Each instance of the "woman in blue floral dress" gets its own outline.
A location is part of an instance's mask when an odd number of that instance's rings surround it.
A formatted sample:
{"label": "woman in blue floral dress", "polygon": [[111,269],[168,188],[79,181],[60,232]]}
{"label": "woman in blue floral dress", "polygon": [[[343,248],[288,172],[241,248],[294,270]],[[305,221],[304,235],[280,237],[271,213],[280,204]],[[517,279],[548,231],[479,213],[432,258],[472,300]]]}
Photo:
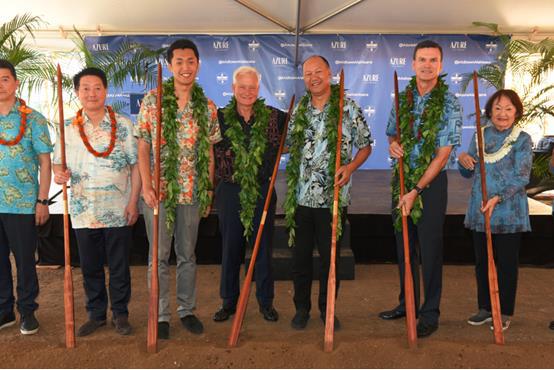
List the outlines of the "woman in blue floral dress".
{"label": "woman in blue floral dress", "polygon": [[499,90],[490,97],[485,107],[485,115],[489,122],[483,126],[484,148],[484,155],[488,200],[486,204],[482,204],[481,180],[476,137],[474,133],[467,152],[460,153],[458,160],[460,172],[465,177],[474,177],[469,203],[464,223],[472,232],[476,263],[475,269],[477,278],[478,312],[467,320],[470,325],[480,325],[492,321],[488,277],[488,263],[484,222],[484,213],[488,212],[490,216],[493,247],[497,270],[503,330],[507,329],[514,313],[518,274],[519,254],[522,233],[531,231],[525,186],[529,181],[532,159],[532,142],[530,136],[517,125],[523,114],[523,106],[517,93],[511,90]]}

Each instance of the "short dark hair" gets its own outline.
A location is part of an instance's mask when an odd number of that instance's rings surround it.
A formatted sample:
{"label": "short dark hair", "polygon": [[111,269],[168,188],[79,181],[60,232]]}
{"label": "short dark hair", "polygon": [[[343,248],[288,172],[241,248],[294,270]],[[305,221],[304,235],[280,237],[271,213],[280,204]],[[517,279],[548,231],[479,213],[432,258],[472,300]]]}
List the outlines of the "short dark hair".
{"label": "short dark hair", "polygon": [[523,114],[523,106],[522,102],[520,98],[516,92],[510,89],[502,89],[495,92],[488,100],[485,106],[485,114],[488,119],[491,119],[492,113],[493,104],[498,101],[501,97],[505,97],[510,100],[516,109],[516,118],[514,123],[518,122],[522,118]]}
{"label": "short dark hair", "polygon": [[320,58],[329,69],[331,69],[330,64],[327,59],[323,56],[322,55],[314,54],[305,59],[303,63],[302,62],[302,67],[309,59],[316,58]]}
{"label": "short dark hair", "polygon": [[78,90],[80,85],[80,81],[82,77],[89,76],[95,76],[101,79],[104,88],[108,87],[107,79],[106,75],[104,71],[98,68],[94,67],[89,67],[84,69],[78,73],[73,77],[73,81],[75,90]]}
{"label": "short dark hair", "polygon": [[441,46],[437,43],[431,40],[426,40],[419,42],[415,47],[415,48],[413,52],[413,60],[417,59],[416,58],[416,54],[419,49],[428,48],[434,48],[439,50],[440,54],[440,60],[442,63],[443,57],[443,51]]}
{"label": "short dark hair", "polygon": [[167,61],[167,62],[171,64],[171,61],[173,57],[174,50],[179,49],[191,49],[193,52],[197,60],[199,60],[199,54],[198,49],[194,42],[190,40],[186,39],[179,39],[175,41],[169,46],[166,57]]}
{"label": "short dark hair", "polygon": [[9,70],[11,75],[13,76],[16,81],[17,79],[17,77],[15,68],[13,64],[9,61],[5,59],[0,59],[0,69],[7,69]]}

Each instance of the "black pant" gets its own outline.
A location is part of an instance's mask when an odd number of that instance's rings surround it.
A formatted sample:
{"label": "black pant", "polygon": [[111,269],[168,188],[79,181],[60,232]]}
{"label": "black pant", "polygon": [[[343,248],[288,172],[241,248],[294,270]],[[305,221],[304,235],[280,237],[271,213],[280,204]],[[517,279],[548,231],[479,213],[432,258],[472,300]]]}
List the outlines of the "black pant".
{"label": "black pant", "polygon": [[75,229],[80,258],[80,262],[83,278],[83,283],[87,299],[86,308],[89,318],[98,321],[106,319],[108,300],[105,283],[104,265],[107,263],[109,270],[109,292],[112,314],[116,316],[128,316],[128,305],[131,295],[131,284],[129,262],[129,253],[132,242],[132,231],[130,226],[120,227],[91,229],[85,228]]}
{"label": "black pant", "polygon": [[[442,171],[421,194],[423,205],[423,212],[418,224],[414,225],[410,217],[408,217],[408,227],[410,251],[410,258],[413,280],[416,311],[419,315],[420,319],[429,324],[438,324],[440,313],[440,303],[442,287],[443,241],[443,228],[447,203],[447,188],[448,184],[446,172]],[[399,310],[405,311],[404,280],[404,249],[402,232],[395,232],[400,280]],[[425,301],[420,308],[420,290],[419,265],[420,261],[422,270]],[[393,217],[399,211],[393,208]],[[419,245],[419,251],[416,246],[417,241]]]}
{"label": "black pant", "polygon": [[[294,302],[297,311],[309,312],[311,308],[311,292],[313,273],[312,253],[315,245],[318,249],[320,256],[320,273],[318,306],[321,313],[326,313],[327,293],[327,282],[329,273],[332,224],[332,215],[329,208],[311,208],[298,205],[295,216],[295,243],[293,247],[293,264],[292,268],[294,288]],[[340,240],[338,240],[337,245],[335,265],[338,272],[340,257]],[[342,225],[345,225],[347,210],[345,206],[342,211]],[[337,272],[336,277],[336,294],[338,294],[340,280]]]}
{"label": "black pant", "polygon": [[34,214],[5,214],[0,214],[0,313],[11,312],[14,308],[14,301],[12,271],[9,257],[11,251],[14,255],[17,271],[17,309],[21,315],[25,315],[34,312],[38,307],[36,299],[39,293],[39,288],[36,267],[35,253],[37,244],[37,234]]}
{"label": "black pant", "polygon": [[[216,189],[216,199],[220,230],[222,237],[222,256],[220,290],[220,295],[223,300],[223,307],[230,309],[235,308],[240,292],[240,269],[245,252],[245,245],[253,246],[262,214],[269,183],[263,184],[260,188],[261,196],[258,200],[254,214],[252,234],[247,242],[244,236],[244,228],[239,218],[240,205],[239,194],[241,189],[238,184],[221,182]],[[272,244],[274,232],[274,222],[276,203],[276,193],[272,188],[272,199],[267,213],[259,249],[254,268],[254,278],[256,282],[256,295],[259,305],[265,307],[272,307],[274,295],[274,280],[271,262],[272,254]]]}
{"label": "black pant", "polygon": [[[518,275],[519,252],[521,241],[521,233],[513,233],[509,234],[492,234],[493,254],[497,271],[500,305],[502,314],[512,316],[514,312]],[[477,282],[478,300],[478,308],[491,311],[491,306],[488,277],[488,260],[486,238],[486,234],[482,232],[476,232],[472,232],[476,264],[475,269]]]}

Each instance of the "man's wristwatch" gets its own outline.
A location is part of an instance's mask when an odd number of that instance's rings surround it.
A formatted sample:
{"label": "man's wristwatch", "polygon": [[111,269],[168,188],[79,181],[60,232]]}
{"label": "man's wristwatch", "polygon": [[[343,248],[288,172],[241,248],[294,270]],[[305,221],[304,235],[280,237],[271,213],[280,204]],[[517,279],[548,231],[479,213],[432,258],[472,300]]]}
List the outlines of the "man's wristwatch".
{"label": "man's wristwatch", "polygon": [[42,199],[42,200],[37,198],[36,203],[41,204],[47,206],[48,206],[49,202],[48,199]]}
{"label": "man's wristwatch", "polygon": [[423,189],[422,189],[416,185],[414,188],[415,191],[416,189],[417,194],[420,195],[421,195],[421,194],[423,191]]}

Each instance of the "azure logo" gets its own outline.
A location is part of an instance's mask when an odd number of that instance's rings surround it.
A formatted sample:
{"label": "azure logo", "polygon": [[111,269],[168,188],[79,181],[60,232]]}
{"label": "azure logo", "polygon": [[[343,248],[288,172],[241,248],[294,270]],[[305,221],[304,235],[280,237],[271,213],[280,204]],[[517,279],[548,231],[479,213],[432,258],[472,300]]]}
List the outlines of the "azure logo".
{"label": "azure logo", "polygon": [[286,57],[273,57],[272,60],[272,64],[275,65],[288,65],[288,58]]}
{"label": "azure logo", "polygon": [[217,83],[221,85],[224,85],[228,80],[228,76],[222,72],[222,73],[216,76]]}
{"label": "azure logo", "polygon": [[95,51],[109,51],[109,45],[106,43],[97,43],[92,45],[92,49]]}
{"label": "azure logo", "polygon": [[213,41],[213,48],[217,51],[225,51],[229,49],[229,41]]}
{"label": "azure logo", "polygon": [[391,57],[393,58],[390,58],[390,64],[394,66],[405,66],[406,64],[406,58],[395,57]]}
{"label": "azure logo", "polygon": [[451,49],[460,50],[465,50],[467,47],[467,41],[451,41],[450,46]]}
{"label": "azure logo", "polygon": [[374,83],[378,82],[379,80],[379,74],[363,74],[363,82]]}
{"label": "azure logo", "polygon": [[331,44],[331,48],[334,49],[346,49],[347,47],[347,42],[345,41],[332,41]]}
{"label": "azure logo", "polygon": [[281,101],[286,97],[286,93],[282,90],[277,90],[274,94],[275,97],[280,101]]}

